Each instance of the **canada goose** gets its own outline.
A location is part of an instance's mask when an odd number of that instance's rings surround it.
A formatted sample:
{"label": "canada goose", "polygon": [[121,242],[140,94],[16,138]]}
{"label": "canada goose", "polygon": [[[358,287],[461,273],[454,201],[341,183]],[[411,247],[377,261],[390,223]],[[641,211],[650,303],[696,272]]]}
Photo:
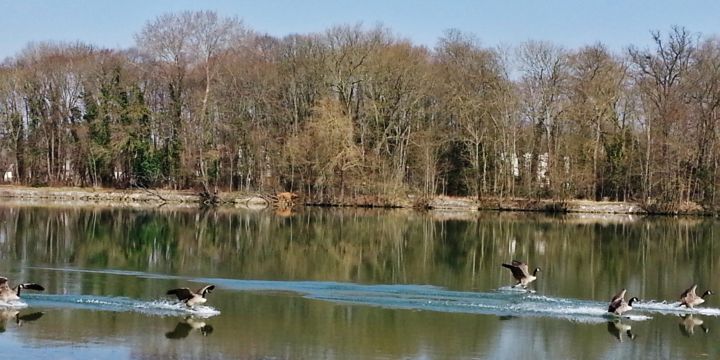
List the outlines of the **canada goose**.
{"label": "canada goose", "polygon": [[191,317],[187,317],[182,321],[178,322],[174,330],[166,333],[165,336],[169,339],[180,339],[184,338],[188,336],[192,330],[199,330],[203,336],[207,336],[213,332],[213,328],[211,325],[207,325],[204,321],[195,319]]}
{"label": "canada goose", "polygon": [[615,320],[613,321],[609,321],[607,325],[607,329],[609,333],[613,335],[619,342],[623,342],[623,332],[629,339],[634,340],[635,336],[631,331],[631,326],[624,323],[619,320]]}
{"label": "canada goose", "polygon": [[682,334],[688,337],[692,336],[694,333],[694,328],[699,325],[704,333],[708,333],[710,329],[706,328],[702,319],[694,317],[691,313],[686,315],[679,316],[680,320],[678,325],[680,330]]}
{"label": "canada goose", "polygon": [[11,288],[9,285],[8,279],[4,277],[0,277],[0,301],[6,302],[20,299],[21,289],[28,289],[40,291],[46,290],[41,285],[34,283],[23,283],[18,285],[14,288]]}
{"label": "canada goose", "polygon": [[613,296],[610,302],[611,304],[614,303],[620,299],[624,299],[626,293],[626,289],[622,289],[620,292]]}
{"label": "canada goose", "polygon": [[523,286],[521,287],[526,288],[528,284],[529,284],[537,279],[537,273],[542,270],[539,267],[535,268],[532,274],[529,273],[528,265],[522,261],[513,260],[511,264],[507,264],[503,263],[502,266],[511,270],[513,277],[519,282],[512,287]]}
{"label": "canada goose", "polygon": [[626,293],[626,289],[623,289],[611,299],[608,309],[608,312],[619,316],[628,311],[632,310],[632,306],[634,302],[639,300],[636,296],[627,301],[624,298]]}
{"label": "canada goose", "polygon": [[705,291],[702,296],[697,296],[696,292],[697,284],[694,284],[693,286],[685,290],[680,296],[681,302],[679,306],[683,306],[684,305],[688,308],[692,308],[697,305],[699,305],[705,302],[704,298],[708,295],[712,295],[714,293],[710,290]]}
{"label": "canada goose", "polygon": [[193,292],[188,288],[180,288],[176,289],[168,290],[166,294],[169,295],[176,295],[178,299],[182,302],[184,302],[187,306],[192,308],[196,305],[205,303],[207,300],[205,296],[215,289],[215,285],[207,285]]}

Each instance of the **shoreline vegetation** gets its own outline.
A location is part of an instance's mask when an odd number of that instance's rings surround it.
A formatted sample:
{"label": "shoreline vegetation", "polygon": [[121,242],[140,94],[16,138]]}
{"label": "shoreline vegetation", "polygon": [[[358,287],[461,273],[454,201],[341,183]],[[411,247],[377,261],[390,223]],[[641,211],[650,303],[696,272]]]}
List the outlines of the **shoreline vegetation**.
{"label": "shoreline vegetation", "polygon": [[[479,200],[473,197],[444,196],[440,195],[430,198],[409,195],[404,197],[390,198],[380,196],[349,198],[343,201],[320,203],[304,200],[302,196],[293,193],[261,194],[238,192],[222,192],[215,194],[218,201],[210,205],[225,208],[241,208],[253,210],[275,209],[279,214],[290,215],[294,209],[301,207],[345,207],[368,208],[393,208],[427,210],[450,213],[455,212],[463,213],[484,211],[557,213],[600,214],[714,216],[718,216],[718,212],[691,203],[665,208],[653,207],[633,202],[599,201],[576,199],[568,199],[564,200],[513,198],[504,199],[490,198]],[[7,205],[45,205],[82,206],[93,205],[147,208],[159,207],[186,208],[200,208],[208,204],[203,203],[204,194],[190,190],[144,189],[120,189],[65,187],[32,187],[9,185],[1,185],[0,190],[0,203]]]}

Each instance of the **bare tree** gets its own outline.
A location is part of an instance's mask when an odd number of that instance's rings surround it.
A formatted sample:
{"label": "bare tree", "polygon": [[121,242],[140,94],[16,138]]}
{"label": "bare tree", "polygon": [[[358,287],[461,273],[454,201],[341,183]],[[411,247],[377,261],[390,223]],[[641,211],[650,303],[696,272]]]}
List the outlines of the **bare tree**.
{"label": "bare tree", "polygon": [[[631,46],[628,52],[633,65],[633,77],[642,97],[645,122],[646,146],[644,185],[645,198],[649,199],[658,194],[663,201],[677,201],[676,195],[685,193],[678,181],[667,181],[677,176],[680,165],[676,146],[671,145],[673,134],[683,127],[678,126],[681,122],[684,111],[684,102],[683,87],[692,55],[695,50],[695,39],[685,28],[674,27],[665,40],[659,32],[652,33],[655,48],[651,50],[640,50]],[[662,179],[658,193],[653,190],[657,175]]]}
{"label": "bare tree", "polygon": [[[580,188],[590,185],[585,190],[581,190],[578,195],[599,198],[606,196],[603,180],[613,177],[617,169],[621,167],[617,154],[609,149],[618,138],[622,138],[623,129],[619,120],[618,107],[623,95],[623,88],[626,76],[626,67],[612,56],[603,45],[597,44],[580,50],[571,56],[570,95],[569,118],[576,128],[572,154],[576,154],[575,159],[583,159],[582,153],[592,151],[591,171],[584,171],[582,161],[575,161],[572,173]],[[606,168],[603,163],[611,164],[610,169]],[[622,140],[620,146],[624,146]],[[610,170],[611,174],[606,173]]]}
{"label": "bare tree", "polygon": [[24,103],[22,89],[22,73],[19,68],[8,64],[9,65],[0,65],[0,130],[0,138],[7,138],[10,142],[9,146],[14,154],[14,161],[10,163],[12,166],[0,166],[0,171],[4,174],[8,171],[12,170],[15,175],[13,180],[22,183],[26,178],[26,163],[25,158],[26,154],[26,127],[25,120],[22,109]]}
{"label": "bare tree", "polygon": [[[243,24],[235,18],[223,18],[210,11],[193,12],[187,11],[163,15],[148,23],[136,37],[139,48],[150,58],[150,69],[158,70],[167,85],[169,101],[167,106],[170,123],[168,138],[165,144],[170,162],[169,168],[171,179],[177,176],[182,156],[196,166],[200,175],[200,182],[208,193],[208,156],[215,157],[217,151],[212,145],[208,148],[206,144],[212,144],[216,131],[215,120],[208,123],[209,117],[208,104],[214,79],[217,57],[224,53],[244,32]],[[199,109],[188,109],[193,101],[188,76],[197,68],[202,69],[204,89],[199,101]],[[184,118],[192,136],[186,137],[182,140]],[[194,142],[192,149],[188,149],[189,142]]]}
{"label": "bare tree", "polygon": [[523,102],[524,115],[533,127],[529,150],[531,161],[530,171],[527,180],[531,191],[536,192],[542,189],[549,190],[557,186],[551,177],[554,173],[559,162],[559,150],[562,127],[561,120],[567,101],[568,58],[565,50],[549,43],[543,42],[531,41],[522,45],[519,50],[518,55],[522,77],[520,86]]}
{"label": "bare tree", "polygon": [[695,200],[707,204],[717,205],[716,184],[720,183],[718,176],[718,155],[720,151],[718,140],[720,124],[720,38],[710,38],[700,43],[691,60],[692,66],[689,68],[687,94],[691,108],[689,112],[695,122],[688,130],[689,137],[695,139],[695,148],[692,155],[694,159],[688,174],[691,178],[687,180],[688,185],[687,200]]}

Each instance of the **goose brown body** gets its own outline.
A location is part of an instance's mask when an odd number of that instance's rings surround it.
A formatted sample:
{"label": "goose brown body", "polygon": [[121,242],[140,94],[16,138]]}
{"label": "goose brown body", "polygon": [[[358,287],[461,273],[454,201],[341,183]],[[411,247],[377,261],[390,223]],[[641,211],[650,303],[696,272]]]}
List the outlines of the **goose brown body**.
{"label": "goose brown body", "polygon": [[695,284],[684,291],[680,296],[680,302],[681,300],[680,306],[685,306],[689,308],[692,308],[705,302],[705,297],[714,293],[709,290],[705,291],[701,297],[696,294],[697,284]]}
{"label": "goose brown body", "polygon": [[184,303],[189,307],[194,307],[195,305],[204,304],[207,300],[206,295],[210,293],[215,289],[215,285],[207,285],[193,292],[188,288],[181,288],[168,290],[166,294],[169,295],[175,295],[180,301]]}
{"label": "goose brown body", "polygon": [[11,301],[16,301],[20,299],[20,294],[23,289],[27,289],[39,291],[44,291],[44,287],[38,284],[34,283],[22,283],[11,289],[8,279],[4,277],[0,277],[0,301],[6,302]]}
{"label": "goose brown body", "polygon": [[620,292],[613,296],[609,304],[608,308],[608,312],[619,316],[623,314],[628,311],[632,310],[633,303],[639,300],[637,297],[632,297],[629,301],[625,301],[626,289],[622,289]]}
{"label": "goose brown body", "polygon": [[520,261],[514,260],[509,264],[503,263],[502,266],[509,269],[512,273],[513,277],[517,280],[515,287],[520,286],[525,288],[531,283],[537,279],[537,273],[542,270],[539,267],[535,268],[532,274],[529,271],[528,265]]}

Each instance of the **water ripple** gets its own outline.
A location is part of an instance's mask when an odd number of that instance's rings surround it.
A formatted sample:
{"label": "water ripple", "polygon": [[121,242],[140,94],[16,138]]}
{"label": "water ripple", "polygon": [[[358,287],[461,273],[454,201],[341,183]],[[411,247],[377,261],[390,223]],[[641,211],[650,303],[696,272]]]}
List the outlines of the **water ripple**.
{"label": "water ripple", "polygon": [[[211,283],[217,285],[219,290],[226,290],[260,292],[280,292],[293,293],[311,299],[341,303],[375,306],[386,308],[510,316],[554,317],[577,322],[600,323],[616,317],[607,313],[607,300],[599,301],[553,297],[511,287],[503,287],[495,290],[482,292],[454,291],[431,285],[399,284],[380,284],[372,285],[323,281],[281,281],[247,280],[216,278],[193,278],[133,271],[38,268],[48,270],[70,272],[89,272],[120,276],[132,276],[156,279],[181,279],[201,283]],[[156,314],[178,313],[191,311],[184,306],[164,301],[144,302],[125,298],[89,297],[75,296],[71,302],[88,306],[92,305],[102,310],[133,311]],[[670,315],[685,314],[698,314],[710,316],[720,316],[720,309],[707,307],[691,309],[680,308],[677,303],[669,303],[652,300],[645,300],[636,303],[631,314],[622,317],[638,321],[651,319],[650,314]],[[212,308],[208,308],[210,316],[220,313]],[[98,301],[109,301],[105,305]]]}

